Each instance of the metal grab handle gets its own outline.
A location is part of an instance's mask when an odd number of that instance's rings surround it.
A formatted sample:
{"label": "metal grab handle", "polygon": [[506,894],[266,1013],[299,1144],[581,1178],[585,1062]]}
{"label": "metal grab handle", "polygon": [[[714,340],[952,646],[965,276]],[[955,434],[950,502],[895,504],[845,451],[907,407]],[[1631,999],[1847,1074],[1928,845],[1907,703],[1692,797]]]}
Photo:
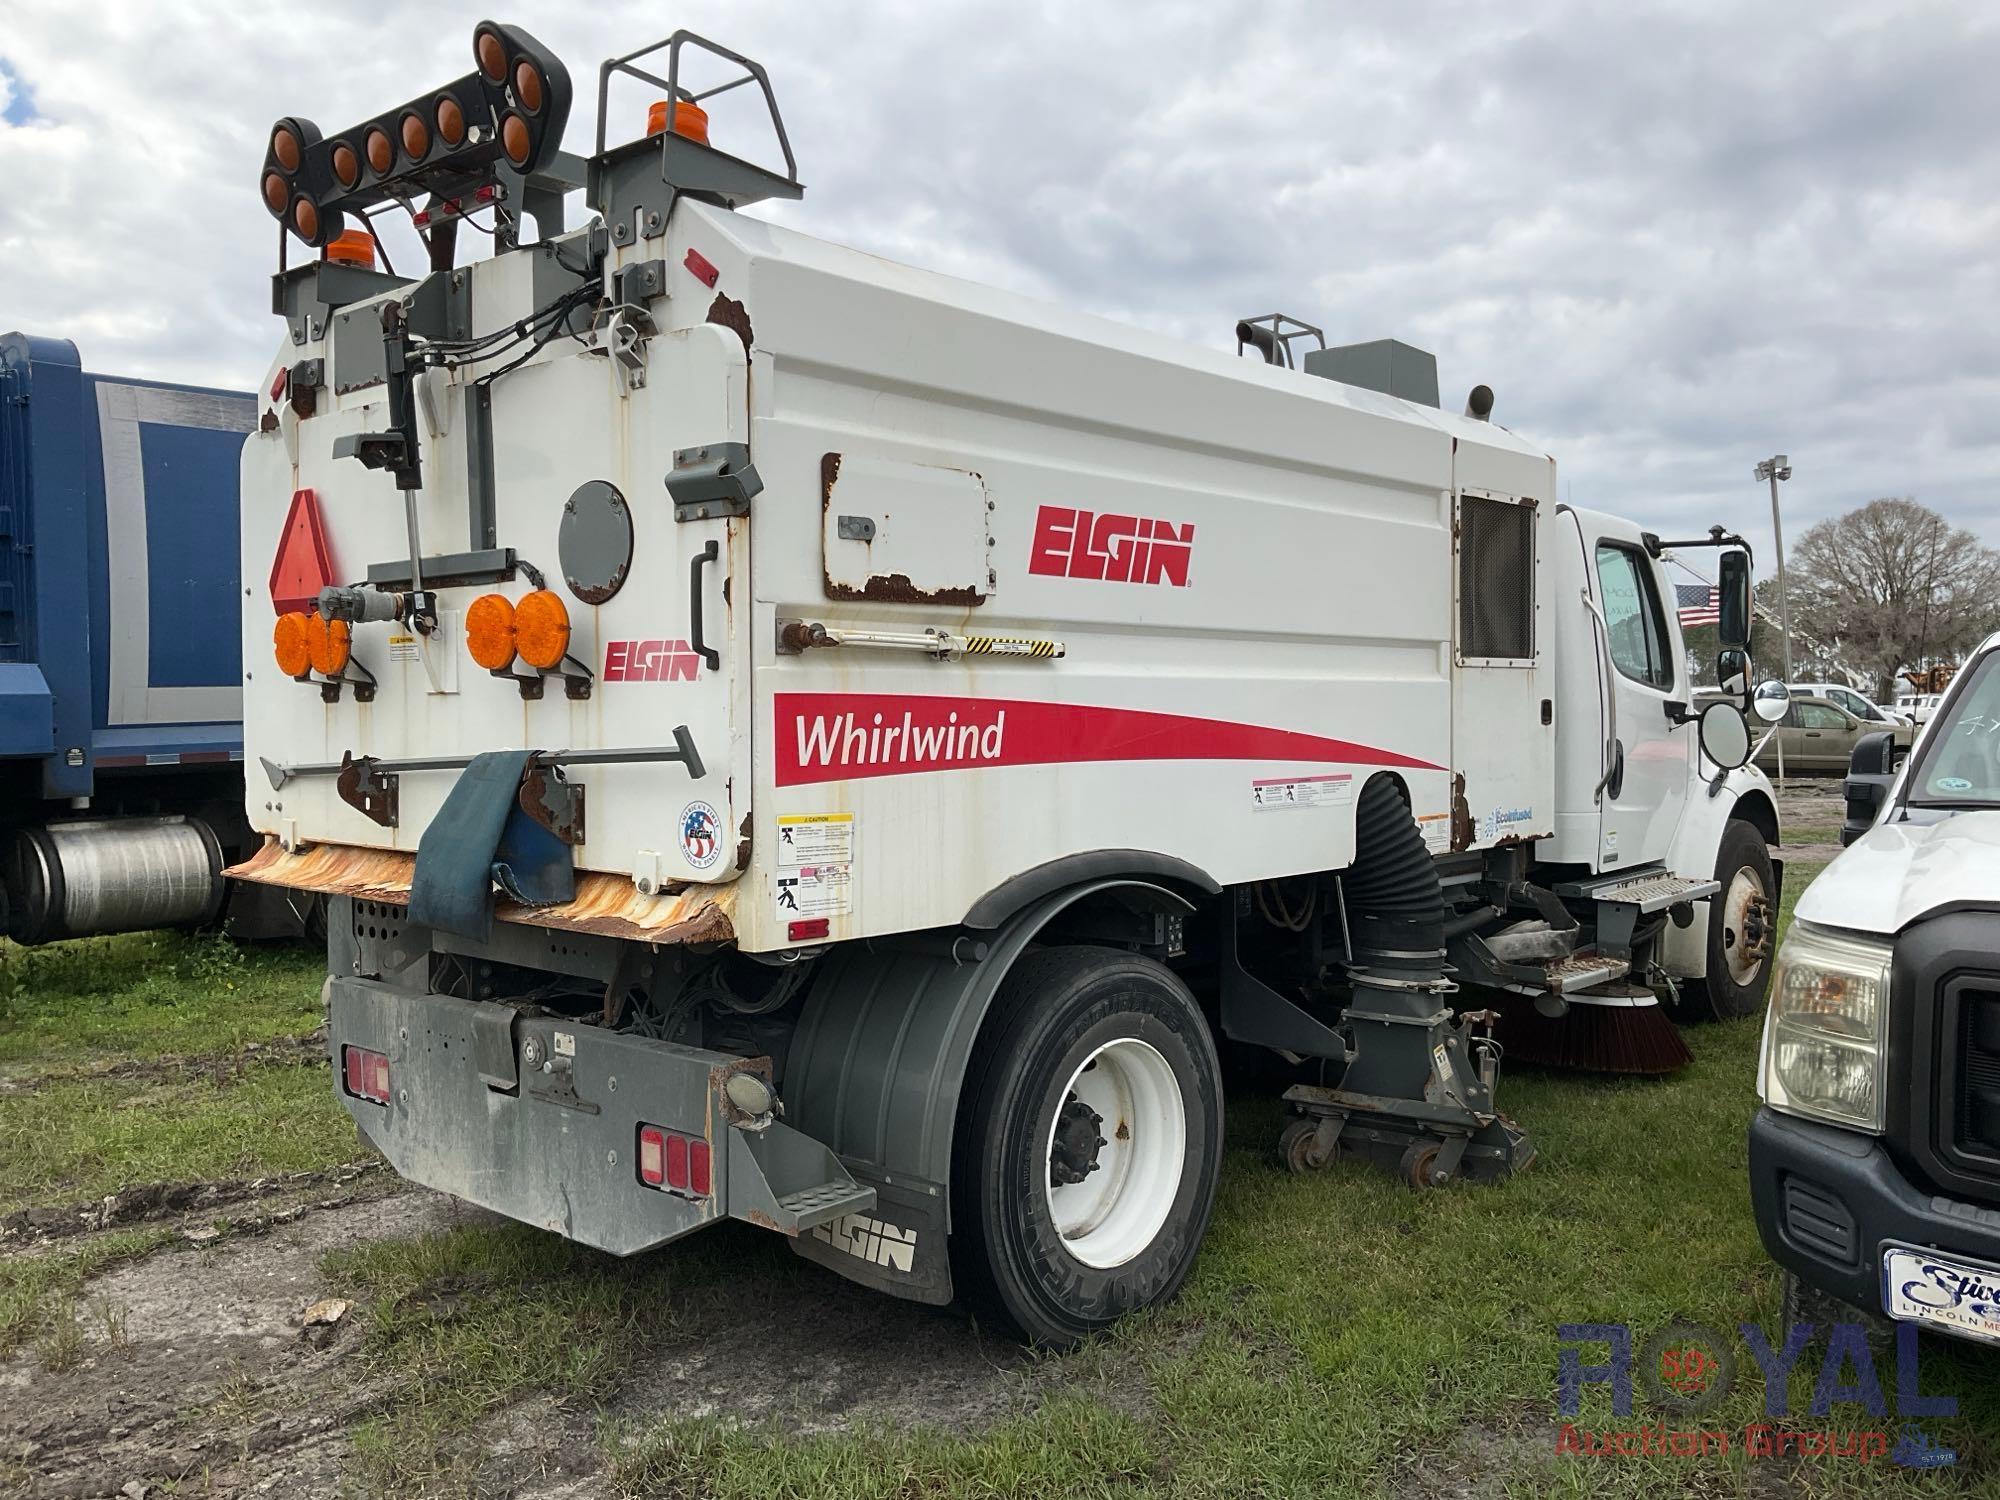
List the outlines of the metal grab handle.
{"label": "metal grab handle", "polygon": [[718,560],[720,544],[714,539],[709,539],[702,550],[690,559],[690,647],[693,652],[701,657],[710,671],[719,670],[719,651],[705,645],[703,622],[702,571],[704,564]]}

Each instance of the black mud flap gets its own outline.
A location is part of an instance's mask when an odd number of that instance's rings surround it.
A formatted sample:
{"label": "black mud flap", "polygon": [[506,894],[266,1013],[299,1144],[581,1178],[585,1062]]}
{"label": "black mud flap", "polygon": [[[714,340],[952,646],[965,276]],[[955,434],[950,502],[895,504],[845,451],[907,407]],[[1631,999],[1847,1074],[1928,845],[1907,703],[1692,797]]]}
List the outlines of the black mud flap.
{"label": "black mud flap", "polygon": [[899,1298],[940,1306],[952,1301],[953,1289],[947,1241],[946,1200],[943,1185],[912,1181],[886,1182],[865,1163],[844,1159],[842,1163],[856,1183],[875,1188],[876,1203],[869,1211],[848,1213],[798,1234],[791,1242],[795,1253],[863,1285]]}

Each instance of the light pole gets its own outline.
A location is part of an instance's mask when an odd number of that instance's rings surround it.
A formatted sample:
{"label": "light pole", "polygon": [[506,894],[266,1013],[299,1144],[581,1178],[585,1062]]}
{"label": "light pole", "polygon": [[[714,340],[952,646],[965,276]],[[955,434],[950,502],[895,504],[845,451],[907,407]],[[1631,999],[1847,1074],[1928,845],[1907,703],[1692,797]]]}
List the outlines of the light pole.
{"label": "light pole", "polygon": [[1779,482],[1790,479],[1792,472],[1787,455],[1780,454],[1755,465],[1754,478],[1769,481],[1772,512],[1780,615],[1782,660],[1784,680],[1789,690],[1793,675],[1789,615],[1778,491]]}

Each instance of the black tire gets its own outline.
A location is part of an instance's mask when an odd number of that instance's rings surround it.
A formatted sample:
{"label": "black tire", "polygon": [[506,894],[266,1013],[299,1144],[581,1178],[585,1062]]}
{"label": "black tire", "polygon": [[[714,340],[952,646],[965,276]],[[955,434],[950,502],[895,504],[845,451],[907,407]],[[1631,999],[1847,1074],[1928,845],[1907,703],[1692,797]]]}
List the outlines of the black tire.
{"label": "black tire", "polygon": [[[1733,1020],[1758,1013],[1764,1005],[1775,954],[1777,910],[1774,871],[1762,833],[1746,820],[1732,818],[1726,823],[1718,851],[1715,877],[1723,888],[1711,901],[1706,978],[1689,981],[1682,989],[1687,1002],[1682,1008],[1683,1020]],[[1760,920],[1766,952],[1753,973],[1740,983],[1730,972],[1732,950],[1747,937],[1731,925],[1724,907],[1739,873],[1747,871],[1762,885],[1764,913]]]}
{"label": "black tire", "polygon": [[[1223,1112],[1219,1059],[1202,1010],[1184,984],[1162,964],[1126,951],[1094,947],[1061,947],[1031,953],[1015,964],[995,998],[968,1071],[957,1120],[952,1185],[954,1271],[968,1302],[999,1313],[1032,1343],[1064,1349],[1130,1313],[1172,1297],[1191,1268],[1212,1209],[1222,1148]],[[1122,1263],[1098,1268],[1076,1257],[1060,1234],[1050,1205],[1048,1132],[1078,1071],[1105,1043],[1127,1039],[1144,1043],[1170,1067],[1182,1106],[1185,1152],[1173,1201],[1151,1239]]]}

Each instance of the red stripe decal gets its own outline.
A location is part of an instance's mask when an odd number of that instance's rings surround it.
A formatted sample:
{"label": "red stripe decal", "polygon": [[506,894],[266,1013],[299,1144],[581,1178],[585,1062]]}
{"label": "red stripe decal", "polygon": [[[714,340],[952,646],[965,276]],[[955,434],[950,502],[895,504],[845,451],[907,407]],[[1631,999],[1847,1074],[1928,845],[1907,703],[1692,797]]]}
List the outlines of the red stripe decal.
{"label": "red stripe decal", "polygon": [[1444,769],[1431,762],[1355,742],[1250,724],[1142,710],[1039,701],[921,695],[777,693],[777,786],[999,766],[1150,760],[1250,760],[1372,765],[1428,770]]}

